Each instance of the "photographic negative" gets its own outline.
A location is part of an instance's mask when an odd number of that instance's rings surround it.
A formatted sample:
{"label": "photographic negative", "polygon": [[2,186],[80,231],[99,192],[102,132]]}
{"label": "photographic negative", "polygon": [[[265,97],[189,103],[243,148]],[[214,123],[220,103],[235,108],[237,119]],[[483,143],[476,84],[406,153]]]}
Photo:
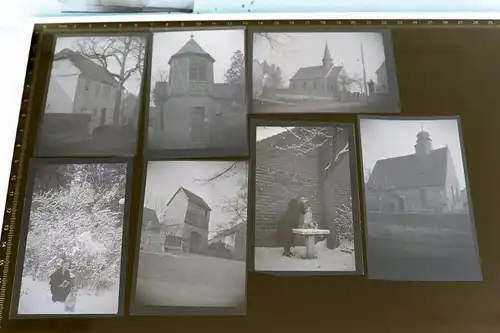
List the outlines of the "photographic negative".
{"label": "photographic negative", "polygon": [[396,78],[389,31],[362,31],[340,32],[322,30],[315,32],[253,32],[252,88],[253,92],[252,113],[333,113],[400,112]]}
{"label": "photographic negative", "polygon": [[102,156],[133,155],[137,148],[137,138],[142,75],[145,53],[146,39],[143,35],[132,36],[121,35],[117,36],[91,36],[57,37],[52,63],[41,124],[39,129],[36,156]]}
{"label": "photographic negative", "polygon": [[156,161],[148,163],[145,188],[139,256],[136,275],[135,298],[132,312],[142,314],[170,314],[174,315],[193,314],[244,314],[245,307],[246,275],[247,193],[247,163],[235,161]]}
{"label": "photographic negative", "polygon": [[255,137],[255,234],[254,267],[255,271],[298,273],[362,274],[362,256],[357,204],[355,147],[353,139],[354,127],[348,124],[293,122],[286,124],[263,122],[261,126],[256,121]]}
{"label": "photographic negative", "polygon": [[91,316],[103,316],[120,314],[122,309],[121,298],[123,286],[121,284],[123,238],[126,230],[126,208],[127,163],[108,162],[44,162],[37,160],[31,166],[25,219],[21,236],[14,290],[13,295],[19,295],[12,301],[11,315],[18,317]]}
{"label": "photographic negative", "polygon": [[360,117],[360,123],[367,232],[367,257],[369,278],[389,280],[438,281],[482,281],[480,260],[476,242],[475,230],[463,153],[459,121],[457,117],[415,118],[378,118]]}
{"label": "photographic negative", "polygon": [[[171,154],[188,154],[192,157],[207,156],[244,156],[248,154],[246,117],[247,113],[245,83],[245,31],[241,29],[219,30],[219,29],[208,30],[158,32],[153,35],[153,49],[151,95],[149,111],[148,144],[151,153],[164,156],[166,150]],[[220,41],[224,41],[224,47],[220,47]]]}

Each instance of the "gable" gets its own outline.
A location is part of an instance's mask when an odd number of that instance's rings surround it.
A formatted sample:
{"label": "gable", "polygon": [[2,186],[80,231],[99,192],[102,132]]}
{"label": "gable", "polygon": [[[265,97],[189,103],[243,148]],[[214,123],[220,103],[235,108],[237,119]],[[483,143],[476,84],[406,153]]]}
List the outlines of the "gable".
{"label": "gable", "polygon": [[367,185],[371,187],[381,185],[389,189],[403,189],[427,187],[445,186],[447,177],[447,148],[442,148],[431,151],[425,161],[420,160],[415,154],[392,158],[377,161],[370,176]]}
{"label": "gable", "polygon": [[189,202],[194,204],[206,210],[211,211],[211,209],[208,204],[204,201],[204,199],[190,191],[183,187],[180,188],[186,196]]}
{"label": "gable", "polygon": [[69,49],[64,49],[54,55],[54,62],[56,62],[64,59],[68,59],[81,73],[84,77],[92,81],[103,83],[114,87],[118,87],[118,83],[114,77],[110,74],[108,70],[77,52],[73,51]]}

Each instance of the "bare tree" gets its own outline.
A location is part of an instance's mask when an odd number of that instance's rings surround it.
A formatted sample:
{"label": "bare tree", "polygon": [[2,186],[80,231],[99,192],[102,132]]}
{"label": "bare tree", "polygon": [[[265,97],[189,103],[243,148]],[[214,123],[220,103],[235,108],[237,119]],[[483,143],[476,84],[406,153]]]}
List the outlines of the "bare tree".
{"label": "bare tree", "polygon": [[[104,68],[104,70],[118,82],[118,89],[116,93],[113,120],[114,125],[118,127],[121,107],[122,94],[124,89],[125,82],[135,75],[141,75],[143,71],[146,39],[142,36],[109,36],[105,37],[94,37],[82,38],[77,42],[76,47],[78,52],[89,59],[95,61]],[[113,64],[118,68],[114,70],[112,65]]]}
{"label": "bare tree", "polygon": [[167,89],[168,81],[168,76],[169,74],[167,70],[159,70],[153,78],[154,85],[151,91],[151,98],[154,103],[156,107],[156,111],[160,119],[160,127],[162,130],[165,129],[164,116],[164,105],[168,97]]}
{"label": "bare tree", "polygon": [[199,182],[206,184],[210,184],[220,179],[225,179],[233,177],[239,175],[243,172],[247,173],[247,163],[242,161],[234,161],[232,162],[228,162],[227,166],[220,171],[215,173],[211,176],[206,178],[194,178],[194,181]]}
{"label": "bare tree", "polygon": [[238,224],[247,222],[247,203],[248,193],[247,189],[248,185],[247,182],[246,177],[239,180],[239,191],[235,197],[225,197],[220,205],[221,211],[228,213],[231,217],[231,220],[226,225],[230,227]]}
{"label": "bare tree", "polygon": [[343,128],[339,127],[293,127],[295,128],[284,127],[285,131],[289,133],[295,139],[295,143],[291,143],[284,146],[275,146],[275,148],[292,152],[299,156],[307,154],[315,149],[327,146],[331,146],[331,152],[329,162],[324,169],[327,172],[334,169],[345,155],[349,153],[349,140],[346,141],[342,148],[338,149],[338,145],[337,143],[343,132]]}
{"label": "bare tree", "polygon": [[[272,33],[262,32],[257,32],[259,33],[254,33],[253,37],[253,41],[254,45],[258,45],[260,43],[268,43],[270,47],[274,50],[283,47],[284,43],[276,38]],[[284,33],[280,33],[280,36],[284,36],[290,39],[290,36]]]}

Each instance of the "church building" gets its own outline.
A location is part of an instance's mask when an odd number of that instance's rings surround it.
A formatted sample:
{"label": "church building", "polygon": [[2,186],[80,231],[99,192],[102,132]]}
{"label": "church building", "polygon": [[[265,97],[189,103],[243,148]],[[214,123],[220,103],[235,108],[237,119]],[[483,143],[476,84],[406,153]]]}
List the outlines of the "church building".
{"label": "church building", "polygon": [[244,76],[235,84],[218,83],[214,82],[214,64],[216,60],[199,45],[192,34],[190,38],[183,47],[168,60],[169,68],[169,80],[163,85],[165,100],[164,104],[155,108],[153,131],[150,147],[154,149],[194,149],[239,147],[246,145],[246,116],[245,87]]}
{"label": "church building", "polygon": [[450,212],[464,209],[463,197],[452,158],[448,147],[433,149],[431,135],[422,129],[417,135],[417,141],[414,147],[415,153],[410,155],[395,157],[377,161],[366,184],[366,198],[367,210],[384,212],[397,211],[409,211]]}
{"label": "church building", "polygon": [[300,68],[290,80],[290,90],[294,93],[309,96],[328,97],[339,98],[342,92],[347,92],[349,89],[348,77],[342,65],[336,65],[332,58],[327,44],[325,44],[324,52],[322,62],[320,66],[304,67]]}

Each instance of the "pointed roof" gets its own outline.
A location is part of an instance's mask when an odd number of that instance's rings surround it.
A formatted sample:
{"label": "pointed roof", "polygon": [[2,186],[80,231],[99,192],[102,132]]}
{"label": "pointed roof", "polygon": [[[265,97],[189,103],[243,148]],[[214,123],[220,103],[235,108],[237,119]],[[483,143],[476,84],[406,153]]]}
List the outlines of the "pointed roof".
{"label": "pointed roof", "polygon": [[328,46],[327,42],[325,42],[325,44],[324,55],[323,60],[332,60],[332,59]]}
{"label": "pointed roof", "polygon": [[177,194],[181,191],[185,194],[188,199],[188,201],[190,201],[195,204],[208,210],[211,211],[211,209],[208,204],[204,201],[204,199],[185,188],[184,187],[180,187],[168,202],[167,207]]}
{"label": "pointed roof", "polygon": [[78,68],[83,75],[88,79],[98,82],[104,83],[110,85],[114,87],[118,87],[118,83],[116,79],[108,72],[108,70],[79,53],[67,48],[65,48],[54,55],[53,61],[64,59],[68,59],[74,66]]}
{"label": "pointed roof", "polygon": [[203,50],[203,49],[195,40],[193,35],[191,35],[191,37],[188,41],[178,52],[171,56],[170,61],[169,59],[169,64],[171,63],[172,59],[183,56],[195,55],[202,56],[206,58],[212,62],[215,62],[215,60],[210,54]]}
{"label": "pointed roof", "polygon": [[384,60],[379,67],[375,72],[375,74],[378,74],[382,72],[382,71],[386,71],[386,64],[385,60]]}

